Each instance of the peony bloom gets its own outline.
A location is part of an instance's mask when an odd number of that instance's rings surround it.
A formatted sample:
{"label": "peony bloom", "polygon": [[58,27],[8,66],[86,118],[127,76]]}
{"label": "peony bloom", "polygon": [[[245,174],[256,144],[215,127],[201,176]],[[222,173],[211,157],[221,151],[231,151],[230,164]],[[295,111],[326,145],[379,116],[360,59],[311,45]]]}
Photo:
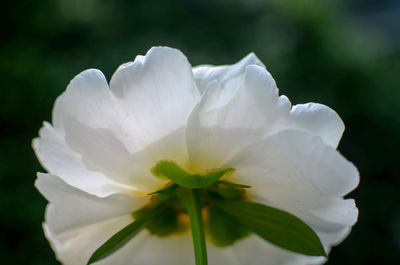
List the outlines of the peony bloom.
{"label": "peony bloom", "polygon": [[[39,173],[35,185],[48,201],[44,226],[45,233],[59,261],[67,265],[85,265],[95,250],[108,239],[133,221],[136,213],[154,199],[154,192],[167,186],[172,181],[155,175],[152,170],[159,161],[172,161],[188,172],[202,174],[217,169],[234,169],[223,176],[221,180],[250,186],[241,189],[248,200],[277,208],[296,216],[316,232],[326,252],[344,239],[357,219],[358,212],[353,199],[342,199],[359,184],[358,170],[336,150],[345,127],[338,114],[326,106],[313,103],[292,105],[286,96],[280,96],[273,78],[253,53],[234,65],[222,66],[205,65],[192,68],[186,57],[178,50],[165,47],[151,48],[145,56],[137,56],[135,61],[122,64],[113,75],[109,84],[100,70],[89,69],[76,76],[54,104],[52,124],[45,122],[40,131],[40,137],[33,140],[33,147],[39,160],[48,173]],[[154,232],[148,227],[114,253],[95,264],[148,265],[154,264],[175,265],[194,264],[194,255],[188,218],[185,212],[174,212],[173,219],[180,226],[171,233],[167,229]],[[246,233],[228,242],[219,242],[217,237],[212,238],[211,207],[203,205],[209,264],[234,264],[241,265],[320,264],[326,261],[325,257],[303,255],[278,247],[252,233]]]}

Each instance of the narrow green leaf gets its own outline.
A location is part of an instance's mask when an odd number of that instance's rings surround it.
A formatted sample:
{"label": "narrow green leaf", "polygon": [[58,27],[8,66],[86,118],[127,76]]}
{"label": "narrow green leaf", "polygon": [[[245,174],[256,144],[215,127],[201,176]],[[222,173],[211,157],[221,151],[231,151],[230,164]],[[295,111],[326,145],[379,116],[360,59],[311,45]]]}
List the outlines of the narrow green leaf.
{"label": "narrow green leaf", "polygon": [[201,206],[199,202],[199,197],[198,190],[192,189],[183,189],[183,197],[186,204],[186,208],[190,221],[191,228],[194,247],[195,257],[195,261],[196,265],[208,265],[206,246],[204,229],[201,211]]}
{"label": "narrow green leaf", "polygon": [[230,186],[222,185],[218,187],[217,191],[220,196],[226,199],[230,200],[234,200],[238,199],[243,196],[243,191],[238,188],[237,188]]}
{"label": "narrow green leaf", "polygon": [[183,187],[190,188],[201,188],[210,186],[217,182],[224,174],[229,173],[235,170],[231,168],[226,169],[213,171],[203,175],[197,174],[193,174],[183,169],[176,164],[172,161],[162,160],[157,163],[151,170],[154,175],[160,177],[166,177],[171,180],[175,183]]}
{"label": "narrow green leaf", "polygon": [[311,256],[327,256],[318,235],[306,224],[298,218],[284,211],[261,204],[243,201],[217,200],[212,200],[213,204],[232,216],[236,217],[241,224],[267,241],[285,249],[298,253]]}
{"label": "narrow green leaf", "polygon": [[246,185],[242,184],[234,183],[222,180],[218,180],[217,183],[218,184],[222,184],[231,186],[239,188],[250,188],[251,186]]}
{"label": "narrow green leaf", "polygon": [[143,215],[132,223],[128,225],[121,230],[115,234],[97,249],[92,255],[86,265],[88,265],[103,259],[110,255],[119,249],[123,246],[141,231],[152,219],[155,215],[165,207],[159,206],[153,209],[153,211],[149,211],[149,214]]}

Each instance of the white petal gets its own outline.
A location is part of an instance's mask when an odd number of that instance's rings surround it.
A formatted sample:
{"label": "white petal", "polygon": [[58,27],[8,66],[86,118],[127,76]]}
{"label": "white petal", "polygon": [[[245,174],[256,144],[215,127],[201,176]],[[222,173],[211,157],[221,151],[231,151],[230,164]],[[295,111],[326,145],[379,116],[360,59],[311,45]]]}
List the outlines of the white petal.
{"label": "white petal", "polygon": [[65,139],[68,146],[82,157],[82,161],[89,170],[98,171],[113,179],[117,178],[122,175],[131,174],[129,164],[131,155],[122,142],[120,142],[110,129],[92,128],[80,122],[76,119],[68,115],[64,115]]}
{"label": "white petal", "polygon": [[327,259],[322,257],[313,257],[297,254],[275,246],[259,237],[255,235],[249,237],[239,241],[233,246],[233,251],[234,255],[237,259],[239,264],[244,265],[263,265],[267,264],[274,265],[294,265],[292,264],[300,265],[321,264]]}
{"label": "white petal", "polygon": [[197,83],[201,86],[206,88],[202,99],[190,116],[187,131],[187,140],[191,169],[199,171],[217,167],[237,153],[242,148],[263,138],[287,129],[299,129],[319,136],[327,144],[336,148],[343,132],[344,126],[339,116],[332,110],[324,105],[311,103],[295,106],[291,109],[291,104],[285,96],[279,96],[277,87],[273,78],[264,68],[257,65],[248,65],[245,59],[236,65],[230,67],[225,66],[219,69],[198,67],[195,72],[195,76],[198,75]]}
{"label": "white petal", "polygon": [[146,193],[151,192],[165,184],[165,180],[160,179],[151,174],[151,169],[159,160],[168,159],[175,161],[183,166],[187,157],[181,153],[182,149],[177,149],[176,144],[183,139],[184,129],[178,130],[149,145],[144,149],[131,154],[118,140],[111,131],[104,129],[93,129],[82,124],[73,119],[67,119],[65,116],[66,140],[71,148],[82,156],[82,160],[86,167],[92,171],[101,172],[109,178],[117,182],[133,188],[138,191],[142,191]]}
{"label": "white petal", "polygon": [[44,124],[40,131],[40,138],[35,138],[33,141],[33,147],[41,163],[46,170],[51,173],[58,176],[67,183],[73,186],[99,196],[104,197],[114,193],[126,193],[135,192],[132,188],[119,184],[106,177],[102,174],[88,170],[81,161],[81,157],[67,146],[61,133],[53,128],[50,124],[44,122]]}
{"label": "white petal", "polygon": [[[113,219],[107,220],[64,232],[65,233],[55,233],[52,228],[52,223],[45,223],[44,226],[45,234],[56,254],[57,259],[65,265],[85,265],[94,251],[104,243],[108,239],[117,232],[129,224],[133,221],[131,215],[124,215],[126,216],[118,217]],[[116,252],[115,254],[96,264],[128,264],[126,263],[119,263],[105,262],[111,258],[118,259],[123,259],[117,254],[120,252]],[[136,238],[140,241],[131,241],[135,243],[143,242],[139,234]],[[51,211],[52,204],[50,205],[47,212]],[[125,259],[128,257],[124,254]]]}
{"label": "white petal", "polygon": [[265,68],[262,62],[258,59],[254,53],[251,53],[245,57],[237,63],[232,65],[215,66],[209,65],[200,65],[193,68],[193,72],[196,82],[197,86],[201,93],[204,93],[207,88],[211,82],[218,81],[222,86],[227,88],[235,86],[236,78],[240,76],[244,70],[248,65],[257,65]]}
{"label": "white petal", "polygon": [[[85,264],[93,252],[110,237],[127,225],[133,221],[131,213],[144,205],[149,199],[145,197],[133,197],[125,195],[112,195],[104,198],[100,198],[86,193],[70,186],[65,183],[56,176],[48,174],[39,174],[38,178],[35,185],[50,202],[46,210],[46,220],[44,227],[46,235],[56,253],[57,258],[66,265],[74,265]],[[132,248],[129,253],[120,251],[101,262],[98,264],[131,264]],[[140,246],[143,242],[142,236],[138,236],[136,241],[132,241],[133,244]],[[139,249],[136,246],[134,250]]]}
{"label": "white petal", "polygon": [[280,117],[289,112],[290,106],[285,97],[278,98],[278,90],[272,77],[264,68],[254,65],[245,67],[235,77],[235,83],[228,86],[236,86],[237,90],[231,99],[226,93],[227,89],[216,81],[210,84],[200,103],[196,107],[189,118],[187,130],[187,142],[191,168],[209,169],[218,167],[234,155],[244,147],[261,139],[264,135],[272,133],[277,128],[276,124],[280,121]]}
{"label": "white petal", "polygon": [[296,128],[304,130],[321,137],[325,143],[335,148],[336,148],[339,142],[344,130],[344,126],[343,122],[335,111],[324,105],[315,103],[309,103],[307,104],[299,104],[292,107],[290,114],[290,119],[288,128]]}
{"label": "white petal", "polygon": [[[245,85],[248,91],[253,94],[259,107],[254,111],[245,111],[248,120],[256,116],[263,117],[264,119],[261,118],[257,121],[264,126],[264,138],[283,130],[290,129],[299,129],[318,136],[327,144],[336,148],[342,135],[344,128],[343,122],[335,111],[324,105],[315,103],[299,104],[292,107],[290,102],[285,95],[278,97],[278,90],[274,80],[268,71],[260,67],[254,66],[248,66],[246,69],[246,81]],[[239,120],[238,122],[248,127],[248,125]],[[259,91],[255,94],[253,91]]]}
{"label": "white petal", "polygon": [[[147,230],[143,230],[123,247],[105,259],[94,264],[101,265],[145,265],[149,264],[184,265],[194,264],[194,257],[192,241],[189,233],[162,238],[156,236],[150,235]],[[46,224],[45,227],[47,237],[51,243],[56,252],[58,259],[66,265],[84,265],[95,250],[114,234],[133,221],[130,215],[124,216],[101,222],[59,234],[55,233],[51,228],[51,224]]]}
{"label": "white petal", "polygon": [[[110,90],[104,76],[100,71],[91,69],[83,72],[74,78],[69,85],[66,92],[58,98],[54,108],[53,120],[57,134],[67,142],[67,148],[71,148],[83,162],[84,167],[107,177],[123,185],[128,185],[137,190],[152,191],[164,183],[150,174],[150,170],[158,160],[171,159],[180,164],[185,164],[187,160],[184,133],[184,127],[187,117],[199,95],[194,82],[190,66],[184,56],[175,50],[164,48],[156,48],[149,51],[142,65],[140,58],[134,63],[129,63],[121,67],[115,74],[112,81],[114,91]],[[165,95],[158,94],[161,85],[164,89]],[[147,130],[158,135],[150,135]],[[159,104],[164,99],[165,104]],[[154,81],[158,79],[159,83]]]}
{"label": "white petal", "polygon": [[278,133],[260,142],[246,148],[224,166],[236,168],[235,174],[231,176],[230,180],[252,186],[248,191],[248,195],[254,200],[286,211],[295,215],[311,226],[318,233],[325,236],[324,246],[328,249],[330,245],[338,243],[346,232],[357,220],[358,212],[353,200],[343,200],[342,197],[358,186],[359,177],[357,169],[333,148],[323,143],[320,138],[301,131],[287,130]]}
{"label": "white petal", "polygon": [[[162,265],[195,265],[195,258],[191,233],[189,231],[183,234],[179,234],[161,238],[156,236],[152,236],[148,238],[139,251],[136,251],[130,258],[132,263],[126,263],[133,265],[164,264]],[[241,265],[236,261],[231,248],[218,248],[207,242],[207,246],[208,264],[217,264],[226,265],[224,264]],[[109,263],[112,264],[122,264],[120,263]],[[145,230],[144,233],[148,233]]]}
{"label": "white petal", "polygon": [[[174,235],[166,237],[148,236],[148,240],[143,245],[139,251],[135,251],[134,255],[130,256],[131,261],[125,264],[136,265],[158,264],[169,265],[194,265],[194,254],[191,236],[190,233],[186,233],[182,235]],[[143,233],[148,233],[147,231],[143,231]],[[112,264],[118,264],[116,263],[109,263]]]}
{"label": "white petal", "polygon": [[129,142],[130,126],[125,122],[126,114],[121,109],[117,100],[110,90],[106,79],[101,71],[94,69],[90,69],[84,71],[79,74],[71,81],[66,90],[56,101],[53,112],[53,123],[56,130],[63,134],[65,120],[65,116],[73,118],[89,127],[94,128],[106,129],[111,130],[116,137],[129,148],[131,147]]}
{"label": "white petal", "polygon": [[300,184],[314,189],[318,194],[330,196],[343,196],[347,194],[351,191],[358,185],[359,179],[358,171],[351,162],[347,161],[340,153],[331,147],[324,144],[319,138],[304,132],[295,130],[285,130],[270,137],[243,150],[229,162],[226,166],[237,168],[237,176],[246,178],[246,181],[260,181],[266,183],[274,183],[296,187]]}
{"label": "white petal", "polygon": [[39,172],[35,185],[42,194],[50,203],[46,216],[46,222],[50,224],[52,232],[58,234],[91,224],[128,214],[144,205],[148,199],[147,197],[134,197],[126,195],[117,194],[102,198],[86,193],[67,184],[55,175],[49,174],[40,174]]}
{"label": "white petal", "polygon": [[96,69],[89,69],[82,72],[73,78],[64,93],[60,96],[55,105],[53,115],[53,120],[56,128],[62,127],[64,112],[67,112],[89,126],[96,128],[105,128],[115,117],[114,102],[113,104],[112,95],[108,87],[107,81],[102,72]]}
{"label": "white petal", "polygon": [[224,247],[224,248],[217,247],[212,244],[207,242],[207,248],[208,262],[209,264],[234,265],[247,265],[247,263],[241,263],[234,252],[234,250],[233,246]]}
{"label": "white petal", "polygon": [[[112,91],[117,97],[123,111],[127,115],[126,122],[131,124],[132,133],[137,140],[136,145],[144,147],[186,126],[186,121],[190,113],[198,101],[200,96],[195,84],[190,64],[185,56],[179,51],[174,49],[163,47],[151,48],[145,56],[140,56],[136,57],[135,61],[120,66],[113,76],[110,83],[110,87]],[[183,154],[185,151],[183,130],[182,135],[174,144],[176,149]]]}
{"label": "white petal", "polygon": [[[162,238],[155,236],[148,237],[147,241],[142,246],[140,250],[135,252],[133,256],[131,253],[131,265],[163,264],[164,265],[195,265],[195,259],[191,232],[185,232],[187,233],[174,235],[167,237],[162,237]],[[207,246],[208,264],[219,264],[223,265],[227,264],[236,265],[241,265],[236,261],[231,248],[218,248],[207,242]],[[147,234],[147,231],[143,232]],[[111,264],[117,264],[116,262]]]}

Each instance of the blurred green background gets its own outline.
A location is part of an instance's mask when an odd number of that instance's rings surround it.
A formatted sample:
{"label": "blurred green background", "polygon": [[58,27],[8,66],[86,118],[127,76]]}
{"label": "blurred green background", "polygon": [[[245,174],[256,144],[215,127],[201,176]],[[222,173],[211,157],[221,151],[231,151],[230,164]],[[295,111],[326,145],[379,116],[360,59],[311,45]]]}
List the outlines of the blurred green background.
{"label": "blurred green background", "polygon": [[43,120],[50,120],[53,102],[77,73],[88,68],[100,68],[109,78],[118,65],[146,52],[153,45],[166,45],[178,48],[186,54],[193,65],[206,63],[215,64],[234,63],[252,51],[263,61],[276,80],[282,94],[288,95],[293,103],[318,102],[330,106],[339,113],[347,126],[339,150],[359,167],[361,174],[361,185],[349,196],[356,199],[360,212],[359,220],[349,237],[340,245],[334,248],[327,264],[400,264],[400,154],[400,1],[378,0],[329,1],[325,0],[270,0],[162,0],[158,1],[92,0],[50,0],[32,1],[21,0],[2,2],[0,56],[1,89],[0,104],[0,264],[58,264],[43,234],[41,227],[46,201],[33,187],[36,171],[43,171],[32,152],[30,140],[36,136]]}

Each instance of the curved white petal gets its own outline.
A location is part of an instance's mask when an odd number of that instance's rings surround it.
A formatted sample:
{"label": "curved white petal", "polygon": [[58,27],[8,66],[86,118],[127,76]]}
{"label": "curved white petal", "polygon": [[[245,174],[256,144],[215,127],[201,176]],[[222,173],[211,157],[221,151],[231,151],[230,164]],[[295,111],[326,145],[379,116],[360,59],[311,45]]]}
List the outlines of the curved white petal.
{"label": "curved white petal", "polygon": [[234,253],[234,250],[233,246],[223,247],[224,248],[214,246],[212,243],[207,242],[207,248],[208,262],[209,264],[238,265],[247,265],[247,263],[241,263]]}
{"label": "curved white petal", "polygon": [[301,131],[293,130],[285,130],[262,141],[244,149],[224,166],[236,168],[235,174],[231,176],[230,180],[252,186],[248,191],[248,195],[252,200],[284,210],[297,216],[309,225],[320,235],[324,245],[328,250],[331,245],[337,243],[343,239],[348,230],[357,221],[358,211],[353,200],[344,200],[342,197],[358,186],[359,177],[357,169],[333,148],[323,143],[320,138]]}
{"label": "curved white petal", "polygon": [[[162,264],[169,265],[182,265],[180,264],[194,265],[194,254],[191,236],[189,232],[181,235],[174,235],[166,237],[161,237],[149,235],[147,241],[144,243],[139,251],[135,251],[134,255],[129,253],[130,257],[130,261],[123,264],[130,265]],[[146,230],[141,233],[145,234],[149,234]],[[139,239],[135,238],[132,240],[135,241]],[[116,263],[107,263],[110,264],[118,264]]]}
{"label": "curved white petal", "polygon": [[[174,235],[167,237],[149,236],[148,238],[139,251],[135,252],[133,256],[131,253],[131,263],[125,263],[131,265],[145,265],[152,264],[175,265],[195,265],[195,259],[191,232],[186,232],[188,233]],[[240,265],[236,261],[231,248],[217,248],[207,242],[207,246],[208,264],[218,264],[225,265],[225,264]],[[118,263],[109,263],[113,265]],[[142,232],[147,234],[147,231]]]}
{"label": "curved white petal", "polygon": [[[111,81],[110,90],[104,76],[100,71],[92,69],[84,71],[73,79],[64,93],[58,98],[53,111],[53,121],[55,125],[52,134],[52,138],[58,138],[57,144],[64,146],[63,152],[82,160],[83,171],[90,171],[94,174],[101,175],[122,185],[128,185],[137,190],[152,191],[164,183],[150,174],[150,169],[161,159],[171,159],[184,166],[187,161],[184,132],[187,117],[200,97],[194,81],[190,65],[184,55],[176,50],[168,48],[153,48],[144,56],[139,56],[134,62],[123,65],[117,70]],[[76,177],[54,173],[80,188],[86,187],[83,183],[75,183]],[[48,160],[55,160],[44,155],[41,160],[47,169]],[[103,196],[99,191],[89,188],[88,191]],[[38,146],[46,140],[38,139],[34,145]],[[50,151],[42,149],[44,153]]]}
{"label": "curved white petal", "polygon": [[[34,140],[34,146],[43,166],[51,172],[59,176],[72,185],[91,193],[101,196],[106,196],[116,192],[120,192],[122,187],[139,192],[148,192],[161,185],[160,181],[151,176],[144,179],[143,174],[133,170],[134,165],[131,145],[132,139],[137,140],[125,119],[126,114],[122,113],[118,102],[110,90],[104,76],[99,70],[89,69],[76,76],[69,84],[66,91],[58,98],[54,107],[53,116],[54,127],[48,124],[45,125],[41,132],[40,138]],[[140,178],[137,184],[129,187],[121,179],[128,178],[135,179]],[[114,188],[119,185],[119,189]]]}
{"label": "curved white petal", "polygon": [[[50,202],[46,210],[46,220],[44,225],[45,233],[52,246],[56,253],[57,258],[64,264],[69,265],[82,265],[86,264],[89,258],[94,251],[109,238],[124,227],[134,221],[130,213],[141,207],[147,202],[148,198],[144,197],[133,197],[125,195],[113,195],[103,198],[91,195],[75,188],[67,184],[54,175],[48,174],[39,174],[35,185],[40,191]],[[125,252],[118,252],[114,255],[110,256],[111,262],[106,259],[98,264],[131,264],[130,256],[132,251],[131,249],[129,255]],[[139,235],[133,243],[139,245],[143,243]],[[128,263],[120,263],[115,261],[122,261],[124,260]]]}
{"label": "curved white petal", "polygon": [[57,129],[62,129],[63,125],[63,116],[65,112],[76,117],[80,121],[94,128],[104,128],[111,125],[112,120],[116,118],[115,102],[114,102],[105,77],[102,72],[96,69],[89,69],[80,73],[73,78],[69,84],[65,92],[58,98],[54,107],[53,116],[53,120],[54,124]]}
{"label": "curved white petal", "polygon": [[265,68],[262,62],[258,59],[254,53],[250,53],[236,64],[230,65],[215,66],[209,65],[200,65],[193,68],[193,72],[196,83],[198,88],[201,93],[204,93],[210,83],[216,81],[228,89],[233,86],[235,86],[236,78],[240,76],[244,70],[248,65],[257,65]]}
{"label": "curved white petal", "polygon": [[267,264],[274,265],[302,265],[321,264],[325,262],[327,258],[321,257],[313,257],[297,254],[275,246],[259,237],[255,235],[251,236],[237,242],[233,247],[233,253],[239,264],[244,265],[263,265]]}
{"label": "curved white petal", "polygon": [[[228,75],[228,80],[220,81],[217,74],[214,78],[209,77],[207,83],[208,87],[202,99],[193,111],[188,121],[187,134],[187,141],[191,168],[214,168],[219,166],[234,155],[241,149],[261,139],[287,129],[299,129],[320,136],[325,143],[336,148],[344,129],[343,123],[337,114],[332,110],[324,105],[311,103],[291,107],[289,100],[284,96],[279,96],[275,82],[271,75],[262,67],[255,65],[246,65],[248,66],[235,68],[233,77]],[[240,61],[239,65],[243,66]]]}
{"label": "curved white petal", "polygon": [[320,138],[304,132],[296,130],[286,130],[278,133],[243,150],[224,166],[237,169],[235,176],[239,176],[247,181],[259,181],[265,183],[279,184],[295,187],[300,187],[296,184],[301,184],[301,187],[308,187],[316,192],[317,194],[329,196],[343,196],[347,194],[351,191],[358,185],[359,179],[358,171],[351,162],[347,161],[340,153],[333,148],[323,143]]}
{"label": "curved white petal", "polygon": [[49,172],[60,177],[62,179],[68,184],[95,195],[102,197],[104,197],[114,193],[130,193],[137,192],[131,187],[119,184],[106,177],[104,174],[88,170],[82,162],[80,155],[72,151],[66,144],[63,135],[46,122],[44,124],[39,133],[40,137],[33,140],[33,147],[38,158],[45,169]]}
{"label": "curved white petal", "polygon": [[[56,254],[57,259],[64,265],[85,265],[94,251],[113,235],[133,221],[131,215],[126,215],[124,216],[114,218],[78,228],[61,233],[57,233],[52,229],[53,224],[47,222],[43,225],[45,232],[45,234]],[[99,262],[95,264],[125,264],[123,263],[116,263],[104,262],[110,258],[122,259],[117,254],[120,252],[116,252],[116,253],[103,261]],[[50,204],[46,212],[48,213],[51,209],[52,205]],[[141,238],[139,234],[136,239],[140,240]],[[135,243],[139,241],[131,241]],[[143,242],[143,238],[142,240],[138,242]],[[127,258],[125,254],[125,259]]]}
{"label": "curved white petal", "polygon": [[321,137],[325,143],[335,148],[336,148],[339,142],[344,130],[344,124],[337,113],[335,111],[324,105],[315,103],[309,103],[303,104],[294,105],[290,112],[290,118],[288,122],[288,128],[296,128],[304,130]]}
{"label": "curved white petal", "polygon": [[125,144],[127,149],[132,148],[129,136],[132,136],[130,127],[126,120],[127,114],[122,111],[118,101],[110,90],[106,79],[101,71],[94,69],[89,69],[82,72],[73,78],[65,91],[56,101],[53,111],[53,124],[58,133],[64,136],[64,130],[74,130],[74,128],[69,128],[66,124],[71,118],[91,128],[110,130],[121,143]]}
{"label": "curved white petal", "polygon": [[[64,116],[65,134],[67,145],[82,157],[82,162],[89,170],[102,173],[110,179],[128,186],[138,191],[150,192],[164,184],[165,181],[155,177],[151,173],[151,168],[155,165],[157,161],[164,159],[172,159],[180,162],[186,158],[177,152],[174,152],[175,148],[174,144],[179,141],[182,133],[179,131],[165,137],[158,141],[151,144],[144,149],[131,154],[126,148],[115,136],[109,129],[95,129],[87,126],[74,119],[75,118]],[[165,154],[169,147],[170,153]]]}
{"label": "curved white petal", "polygon": [[[132,133],[137,142],[135,144],[143,148],[148,145],[178,130],[186,125],[186,121],[190,113],[198,101],[200,96],[195,83],[190,65],[187,59],[180,51],[165,47],[157,47],[149,50],[145,56],[137,56],[134,62],[127,63],[120,66],[113,76],[110,83],[110,87],[113,93],[117,98],[123,111],[127,117],[125,122],[131,124]],[[185,151],[183,130],[181,137],[175,144],[175,148],[183,154]]]}
{"label": "curved white petal", "polygon": [[[187,143],[191,167],[198,167],[207,169],[221,166],[226,161],[247,145],[251,144],[275,130],[277,124],[284,115],[289,112],[290,106],[285,97],[278,98],[278,90],[272,77],[264,68],[255,65],[251,65],[244,68],[235,77],[235,83],[224,87],[219,82],[215,81],[211,83],[201,101],[196,107],[189,118],[187,130]],[[236,86],[237,90],[232,98],[227,98],[226,91],[231,86]]]}
{"label": "curved white petal", "polygon": [[[143,230],[123,247],[108,257],[94,264],[97,265],[145,265],[152,264],[175,265],[195,265],[195,260],[192,239],[190,233],[180,234],[167,237],[160,237],[149,234],[148,230]],[[46,223],[44,226],[46,234],[52,246],[56,251],[57,258],[66,265],[84,265],[95,250],[109,238],[112,234],[121,229],[132,221],[128,215],[110,220],[101,222],[96,224],[62,234],[54,234]],[[246,265],[249,263],[242,263],[236,256],[233,248],[218,248],[208,243],[207,246],[208,264],[219,264]]]}
{"label": "curved white petal", "polygon": [[148,201],[148,197],[136,197],[120,194],[116,194],[101,198],[82,191],[67,184],[55,175],[49,174],[38,174],[35,186],[50,203],[46,215],[46,222],[50,224],[52,232],[60,234],[77,228],[128,214],[144,205]]}

